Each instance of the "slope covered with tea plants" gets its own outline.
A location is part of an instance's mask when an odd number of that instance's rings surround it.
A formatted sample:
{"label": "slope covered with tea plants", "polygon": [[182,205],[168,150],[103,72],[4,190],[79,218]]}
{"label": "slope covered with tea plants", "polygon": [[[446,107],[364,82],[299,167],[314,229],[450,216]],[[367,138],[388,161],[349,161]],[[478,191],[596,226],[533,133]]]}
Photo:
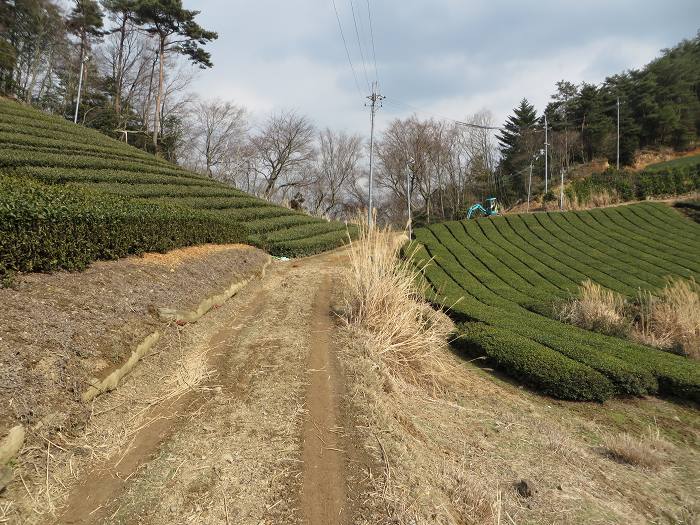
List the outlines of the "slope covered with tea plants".
{"label": "slope covered with tea plants", "polygon": [[450,313],[459,324],[458,346],[478,349],[509,374],[546,393],[563,399],[602,400],[614,395],[662,394],[700,400],[700,362],[629,341],[582,329],[556,320],[550,313],[553,301],[571,297],[586,279],[632,298],[640,289],[654,291],[665,285],[668,277],[697,278],[700,274],[700,226],[661,204],[645,203],[633,205],[585,211],[510,215],[493,218],[441,223],[416,230],[416,240],[407,252],[415,249],[414,260],[417,265],[427,265],[424,273],[430,285],[430,300],[450,307]]}
{"label": "slope covered with tea plants", "polygon": [[302,256],[334,248],[346,241],[348,233],[344,223],[327,221],[271,203],[187,170],[97,132],[5,99],[0,99],[0,270],[41,270],[81,268],[92,260],[209,242],[248,242],[277,255]]}

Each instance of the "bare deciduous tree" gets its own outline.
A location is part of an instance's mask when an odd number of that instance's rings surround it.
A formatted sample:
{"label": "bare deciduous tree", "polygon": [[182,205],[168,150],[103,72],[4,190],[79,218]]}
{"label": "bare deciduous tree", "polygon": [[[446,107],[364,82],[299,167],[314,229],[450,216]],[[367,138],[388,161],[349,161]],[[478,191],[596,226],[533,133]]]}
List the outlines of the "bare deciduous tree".
{"label": "bare deciduous tree", "polygon": [[310,189],[309,209],[313,214],[336,217],[342,210],[342,201],[348,191],[349,185],[355,180],[359,162],[362,156],[362,138],[357,135],[349,135],[343,132],[336,133],[327,128],[318,135],[318,149],[319,153]]}
{"label": "bare deciduous tree", "polygon": [[195,102],[192,112],[192,145],[201,161],[201,167],[204,172],[211,177],[223,180],[228,180],[232,179],[230,171],[243,156],[243,151],[247,129],[247,114],[245,108],[231,103],[217,100]]}
{"label": "bare deciduous tree", "polygon": [[308,168],[309,163],[314,157],[315,153],[313,145],[314,139],[314,125],[304,116],[290,111],[274,114],[270,116],[258,133],[251,137],[250,141],[254,155],[253,168],[261,175],[265,182],[262,192],[265,198],[270,199],[281,189],[284,195],[290,188],[307,185],[303,172]]}

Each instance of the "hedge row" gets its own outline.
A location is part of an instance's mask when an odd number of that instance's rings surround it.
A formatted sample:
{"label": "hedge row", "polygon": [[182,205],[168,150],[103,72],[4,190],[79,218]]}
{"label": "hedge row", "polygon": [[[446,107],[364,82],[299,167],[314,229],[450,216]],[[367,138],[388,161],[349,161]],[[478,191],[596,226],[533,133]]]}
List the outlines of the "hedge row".
{"label": "hedge row", "polygon": [[317,235],[301,239],[277,242],[265,247],[272,254],[277,256],[296,257],[302,257],[333,249],[348,243],[350,238],[355,238],[357,235],[356,227],[348,225],[347,229],[343,229]]}
{"label": "hedge row", "polygon": [[5,173],[18,176],[26,176],[48,184],[82,183],[87,184],[100,184],[104,183],[139,186],[144,185],[170,185],[175,188],[181,188],[188,186],[219,188],[222,186],[216,181],[198,178],[169,175],[163,175],[114,169],[68,168],[45,166],[23,166],[3,170]]}
{"label": "hedge row", "polygon": [[0,127],[0,142],[6,145],[11,145],[18,148],[50,152],[57,151],[65,153],[66,151],[86,156],[95,156],[104,158],[127,159],[155,166],[164,166],[162,161],[139,150],[132,148],[126,151],[117,151],[112,147],[104,145],[94,145],[78,142],[74,139],[70,140],[63,140],[38,136],[34,133],[30,134],[19,133],[15,130],[11,132],[6,131]]}
{"label": "hedge row", "polygon": [[201,243],[232,243],[245,241],[247,232],[243,225],[229,221],[219,220],[195,211],[135,202],[74,188],[44,185],[27,179],[0,176],[0,271],[49,271],[59,269],[75,270],[84,268],[93,260],[114,258],[151,251],[161,252],[169,249]]}
{"label": "hedge row", "polygon": [[189,196],[179,197],[153,197],[152,199],[162,203],[170,204],[187,207],[195,209],[210,210],[221,210],[245,208],[256,207],[262,208],[267,207],[279,207],[268,202],[249,195],[232,195],[234,196],[210,197]]}
{"label": "hedge row", "polygon": [[571,212],[583,222],[590,226],[592,230],[600,234],[604,233],[619,244],[633,250],[639,257],[652,258],[656,264],[669,272],[686,277],[691,275],[688,269],[680,265],[677,260],[666,252],[665,248],[652,240],[639,234],[639,230],[635,231],[623,228],[611,220],[604,210],[590,210],[586,212]]}
{"label": "hedge row", "polygon": [[143,198],[172,197],[184,198],[197,197],[249,197],[251,196],[239,190],[233,188],[223,187],[216,185],[194,185],[190,184],[182,187],[177,180],[173,183],[143,184],[115,183],[78,183],[79,186],[110,194],[128,197]]}
{"label": "hedge row", "polygon": [[276,230],[283,229],[304,224],[316,223],[319,220],[315,217],[300,213],[286,213],[281,215],[271,216],[266,218],[252,219],[246,222],[246,228],[253,234],[262,234]]}
{"label": "hedge row", "polygon": [[[568,290],[566,287],[560,288],[558,282],[551,282],[546,276],[548,272],[537,265],[533,266],[523,263],[523,251],[518,258],[500,244],[488,238],[485,232],[477,221],[473,221],[469,223],[456,222],[452,229],[458,232],[461,228],[465,235],[462,243],[474,247],[479,252],[487,253],[513,272],[532,288],[539,290],[549,296],[556,295],[567,295]],[[541,273],[536,270],[541,269]]]}
{"label": "hedge row", "polygon": [[[167,249],[174,246],[205,242],[246,241],[285,255],[305,255],[337,246],[346,240],[347,232],[342,224],[332,223],[268,202],[182,168],[98,132],[20,104],[0,98],[0,176],[7,177],[1,189],[6,214],[12,215],[12,223],[7,222],[2,226],[14,234],[3,239],[7,258],[3,263],[7,269],[46,270],[57,268],[79,268],[96,258],[110,258],[147,249]],[[26,207],[18,205],[20,191],[17,185],[27,184]],[[59,233],[61,220],[65,222],[65,229]],[[10,239],[19,247],[10,249]],[[82,258],[77,254],[80,249],[86,253]],[[39,247],[46,243],[45,254]],[[52,242],[48,232],[57,237]],[[23,181],[10,184],[9,179]]]}
{"label": "hedge row", "polygon": [[0,168],[10,168],[32,166],[45,166],[59,168],[109,169],[151,174],[168,175],[191,178],[199,180],[208,180],[200,175],[166,166],[156,166],[137,162],[123,161],[116,159],[75,155],[53,152],[42,152],[30,149],[22,149],[15,146],[0,145]]}
{"label": "hedge row", "polygon": [[[686,268],[663,259],[656,261],[650,253],[638,251],[638,247],[655,241],[631,223],[615,226],[627,235],[606,227],[591,216],[596,212],[609,213],[609,209],[589,212],[550,214],[520,218],[514,216],[463,222],[461,231],[458,223],[450,222],[416,230],[416,242],[421,244],[413,260],[420,266],[432,257],[433,261],[424,272],[431,286],[430,299],[449,308],[452,316],[458,321],[478,322],[478,332],[470,331],[469,345],[477,345],[477,339],[486,340],[483,346],[506,371],[554,395],[567,399],[603,399],[612,394],[636,395],[660,393],[700,400],[700,363],[627,341],[580,329],[536,313],[544,311],[523,297],[537,298],[542,291],[551,298],[557,293],[564,297],[571,286],[592,275],[630,291],[635,283],[654,289],[667,274],[689,275]],[[570,380],[579,373],[561,367],[570,361],[600,374],[607,383],[603,384],[598,376],[581,372],[586,388]],[[669,221],[684,221],[696,240],[700,229],[677,214],[663,217]],[[542,356],[544,369],[556,371],[555,380],[532,365],[534,356]],[[689,259],[698,259],[699,251],[688,245],[680,254]],[[605,242],[599,233],[606,230],[610,239],[626,239],[627,243]],[[538,289],[533,283],[549,282],[549,286]],[[640,216],[651,212],[638,204]],[[502,339],[505,343],[500,347],[491,343]],[[522,356],[515,349],[527,347]],[[555,386],[559,381],[563,385],[560,391]]]}
{"label": "hedge row", "polygon": [[671,261],[667,261],[659,256],[643,251],[647,246],[643,244],[637,244],[626,235],[616,232],[610,228],[605,228],[588,213],[573,212],[562,214],[566,221],[579,231],[595,239],[596,243],[606,246],[612,251],[614,246],[617,251],[625,254],[626,259],[632,265],[636,258],[636,263],[651,271],[655,269],[655,274],[665,276],[673,273],[685,277],[690,276],[688,270]]}
{"label": "hedge row", "polygon": [[[506,221],[502,223],[503,233],[496,227],[496,223],[491,221],[470,221],[462,223],[465,230],[476,241],[485,246],[493,246],[496,254],[502,253],[503,260],[517,261],[523,266],[531,271],[529,279],[534,283],[546,289],[548,284],[566,293],[575,292],[578,288],[578,281],[568,277],[528,252],[529,245],[525,242],[517,243],[522,239],[516,236],[507,238],[509,231]],[[518,263],[512,262],[512,268]],[[547,285],[542,285],[543,280]],[[486,243],[482,242],[485,238]]]}
{"label": "hedge row", "polygon": [[586,401],[603,401],[613,395],[615,389],[607,378],[592,368],[571,359],[543,345],[504,329],[480,323],[464,323],[459,325],[453,344],[457,348],[471,352],[477,351],[487,356],[497,368],[508,371],[511,376],[544,393],[560,399]]}
{"label": "hedge row", "polygon": [[639,172],[619,171],[612,169],[582,179],[574,180],[565,191],[570,198],[576,198],[581,202],[587,202],[593,193],[612,189],[623,201],[636,200],[643,200],[649,197],[659,197],[683,194],[700,189],[700,156],[684,159],[676,163],[669,163],[661,165]]}
{"label": "hedge row", "polygon": [[343,235],[347,232],[345,224],[336,221],[330,222],[325,221],[321,222],[315,221],[307,224],[295,225],[282,229],[277,229],[269,233],[265,233],[256,235],[251,235],[250,239],[257,244],[262,246],[273,245],[278,242],[293,241],[328,233],[342,231]]}

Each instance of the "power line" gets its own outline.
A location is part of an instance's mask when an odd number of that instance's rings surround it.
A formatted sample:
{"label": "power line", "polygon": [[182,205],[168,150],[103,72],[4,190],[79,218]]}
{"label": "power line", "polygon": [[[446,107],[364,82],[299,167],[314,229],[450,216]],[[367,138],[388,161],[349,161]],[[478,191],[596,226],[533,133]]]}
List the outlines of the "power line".
{"label": "power line", "polygon": [[356,72],[352,62],[347,44],[342,27],[335,0],[332,0],[332,2],[339,28],[341,37],[343,42],[349,64],[352,71],[354,80],[359,96],[363,97],[359,84]]}
{"label": "power line", "polygon": [[369,78],[367,74],[366,62],[365,61],[359,30],[355,13],[354,4],[354,0],[349,0],[350,4],[355,31],[356,36],[359,50],[362,62],[363,71],[368,87],[371,92],[371,88]]}
{"label": "power line", "polygon": [[371,11],[370,4],[370,0],[366,0],[370,33],[370,37],[372,46],[372,50],[373,60],[375,71],[375,78],[378,83],[379,81],[378,69],[377,65],[375,45],[373,33],[373,27]]}

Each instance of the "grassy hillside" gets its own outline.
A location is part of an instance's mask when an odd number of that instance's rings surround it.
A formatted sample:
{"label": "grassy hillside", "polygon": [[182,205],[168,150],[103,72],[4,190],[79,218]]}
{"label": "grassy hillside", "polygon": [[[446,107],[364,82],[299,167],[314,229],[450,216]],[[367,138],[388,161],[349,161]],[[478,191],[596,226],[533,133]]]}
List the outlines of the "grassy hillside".
{"label": "grassy hillside", "polygon": [[674,160],[651,165],[639,172],[611,169],[601,173],[596,173],[584,178],[574,180],[565,190],[568,198],[573,201],[583,204],[587,203],[594,194],[603,192],[616,196],[619,201],[644,200],[651,197],[656,198],[677,196],[700,190],[700,155],[680,158]]}
{"label": "grassy hillside", "polygon": [[700,155],[691,155],[671,160],[648,165],[644,171],[659,172],[681,167],[697,167],[700,163]]}
{"label": "grassy hillside", "polygon": [[344,223],[326,221],[270,203],[184,169],[97,132],[5,99],[0,99],[0,234],[0,270],[47,270],[59,268],[79,268],[97,258],[113,258],[128,254],[208,242],[249,242],[278,255],[302,256],[337,247],[348,238]]}
{"label": "grassy hillside", "polygon": [[627,296],[634,296],[638,289],[654,290],[663,286],[668,276],[697,278],[700,274],[700,226],[661,204],[644,203],[635,205],[586,211],[512,215],[487,219],[447,222],[416,230],[416,264],[423,264],[432,258],[424,272],[431,286],[431,300],[451,307],[450,314],[462,325],[458,345],[478,349],[508,373],[547,393],[564,399],[603,400],[613,395],[641,395],[658,393],[700,400],[700,362],[621,339],[581,329],[555,320],[547,306],[558,298],[567,298],[577,292],[579,284],[588,279]]}

